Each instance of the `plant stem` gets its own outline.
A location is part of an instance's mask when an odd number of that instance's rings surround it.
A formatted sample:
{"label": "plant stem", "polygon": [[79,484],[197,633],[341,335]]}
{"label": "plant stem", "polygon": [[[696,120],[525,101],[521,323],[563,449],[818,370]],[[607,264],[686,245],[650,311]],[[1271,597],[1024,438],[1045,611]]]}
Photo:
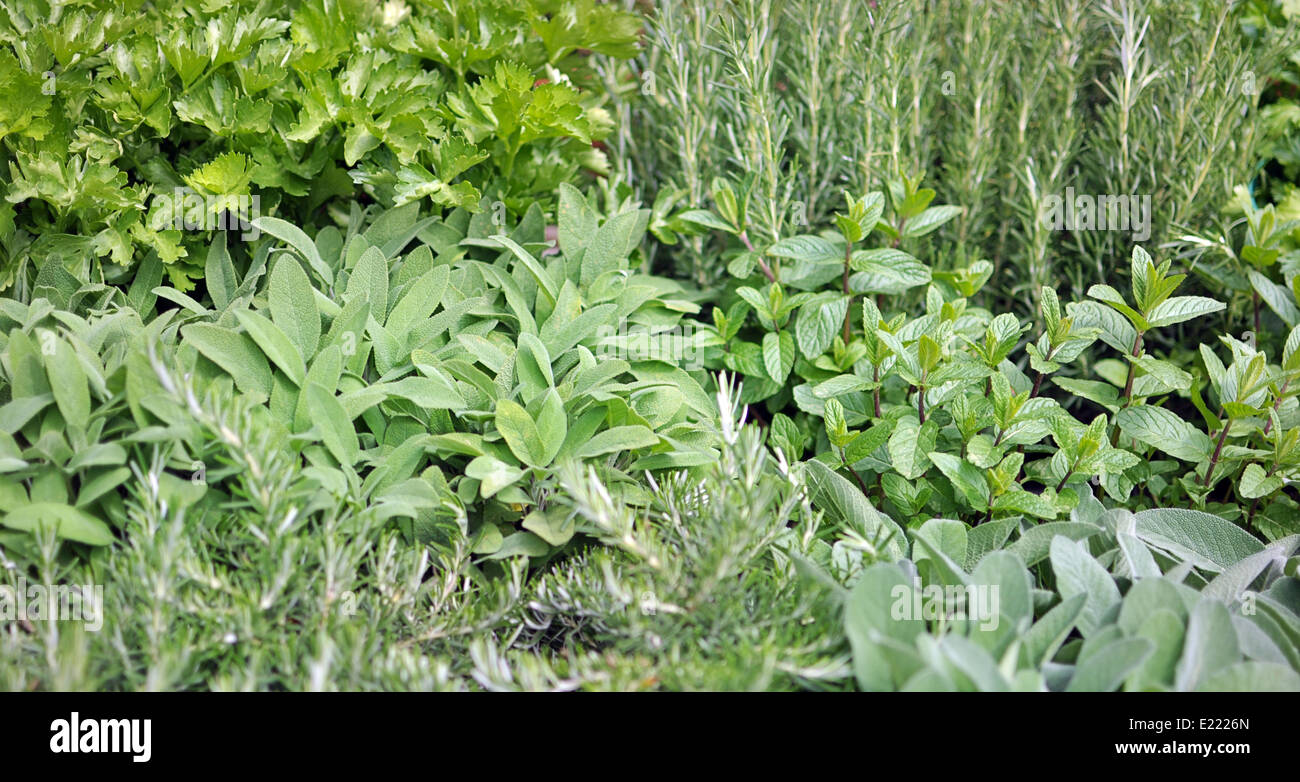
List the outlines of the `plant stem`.
{"label": "plant stem", "polygon": [[[1136,363],[1131,361],[1129,365],[1127,377],[1123,395],[1123,402],[1121,409],[1128,407],[1131,400],[1132,389],[1135,381]],[[1143,344],[1143,332],[1137,331],[1131,355],[1134,359],[1140,355]],[[1115,448],[1119,439],[1119,428],[1117,422],[1111,432],[1110,445]]]}
{"label": "plant stem", "polygon": [[1202,480],[1203,486],[1209,488],[1211,478],[1214,470],[1221,455],[1222,449],[1232,422],[1231,418],[1227,418],[1219,435],[1213,455]]}
{"label": "plant stem", "polygon": [[764,274],[770,282],[776,282],[777,278],[772,270],[757,251],[748,237],[746,231],[742,230],[738,235],[747,250],[755,254],[758,265]]}
{"label": "plant stem", "polygon": [[1037,376],[1033,385],[1029,398],[1032,399],[1036,397],[1040,390],[1041,386],[1046,374],[1040,371]]}
{"label": "plant stem", "polygon": [[1069,478],[1073,475],[1074,467],[1071,466],[1056,487],[1055,491],[1059,494],[1065,486]]}
{"label": "plant stem", "polygon": [[879,365],[873,366],[873,381],[876,385],[873,389],[873,410],[874,418],[882,418],[879,382],[880,384]]}
{"label": "plant stem", "polygon": [[[1290,378],[1283,383],[1278,395],[1273,404],[1273,410],[1277,410],[1282,400],[1281,395],[1285,394],[1289,386]],[[1263,430],[1263,434],[1266,438],[1270,432],[1273,420],[1271,416],[1268,421],[1267,421]]]}
{"label": "plant stem", "polygon": [[864,496],[869,496],[869,489],[861,477],[857,472],[847,461],[844,450],[840,448],[840,456],[842,464],[853,476],[858,484]]}
{"label": "plant stem", "polygon": [[[1136,366],[1136,362],[1130,362],[1126,383],[1123,395],[1124,401],[1124,406],[1127,406],[1132,392],[1132,388],[1135,380]],[[1143,333],[1139,331],[1136,336],[1131,354],[1133,358],[1137,358],[1141,352],[1143,344]]]}

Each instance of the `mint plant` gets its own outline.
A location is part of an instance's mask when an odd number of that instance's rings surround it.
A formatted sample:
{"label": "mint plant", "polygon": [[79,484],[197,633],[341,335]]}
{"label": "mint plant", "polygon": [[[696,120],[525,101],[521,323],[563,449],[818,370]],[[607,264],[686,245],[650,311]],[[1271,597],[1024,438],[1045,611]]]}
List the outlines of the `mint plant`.
{"label": "mint plant", "polygon": [[[1207,382],[1218,397],[1221,370],[1195,375],[1173,358],[1160,357],[1148,346],[1162,342],[1161,331],[1224,311],[1226,305],[1209,297],[1174,295],[1186,275],[1172,273],[1172,258],[1158,263],[1139,246],[1131,253],[1129,296],[1104,283],[1089,288],[1090,301],[1062,303],[1054,288],[1039,291],[1039,334],[1024,344],[1021,337],[1033,326],[977,306],[992,269],[984,260],[940,272],[900,248],[961,213],[954,207],[935,207],[915,178],[893,183],[888,200],[879,192],[847,200],[847,212],[835,215],[835,230],[781,238],[760,250],[747,236],[746,190],[715,183],[716,213],[692,209],[677,219],[738,238],[731,272],[753,280],[735,288],[736,303],[715,306],[712,320],[721,348],[709,351],[713,366],[736,371],[744,382],[741,400],[763,403],[773,417],[773,440],[795,455],[813,446],[819,459],[846,475],[863,495],[916,524],[931,514],[987,523],[1002,518],[1056,519],[1071,512],[1082,484],[1090,481],[1118,502],[1132,502],[1138,486],[1155,506],[1186,501],[1240,519],[1257,512],[1262,497],[1222,503],[1210,490],[1223,471],[1245,469],[1233,445],[1251,427],[1263,438],[1268,406],[1283,407],[1292,394],[1290,373],[1264,370],[1266,359],[1227,388],[1227,406],[1211,414],[1202,401]],[[1252,493],[1285,486],[1252,470],[1248,486]],[[1123,357],[1093,359],[1088,351],[1099,340]],[[1186,413],[1201,408],[1206,429],[1187,422]],[[921,304],[923,313],[909,318],[904,301]],[[873,231],[889,246],[866,249]],[[743,325],[746,312],[753,312],[754,327]],[[1078,367],[1093,371],[1098,379],[1079,375]]]}

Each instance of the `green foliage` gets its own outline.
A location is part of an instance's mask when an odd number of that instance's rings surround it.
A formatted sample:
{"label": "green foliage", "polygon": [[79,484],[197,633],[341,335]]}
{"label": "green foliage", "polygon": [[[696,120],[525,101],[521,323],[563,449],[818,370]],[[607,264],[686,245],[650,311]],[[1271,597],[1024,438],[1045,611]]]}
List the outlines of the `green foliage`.
{"label": "green foliage", "polygon": [[[1275,167],[1220,208],[1230,185],[1248,179],[1265,131],[1251,74],[1272,71],[1294,31],[1262,3],[1147,2],[1011,4],[953,0],[875,4],[786,0],[668,3],[652,10],[648,47],[629,5],[591,0],[371,3],[356,0],[55,6],[19,0],[0,16],[0,152],[8,164],[0,235],[0,579],[0,678],[7,689],[970,690],[1300,690],[1300,503],[1300,298],[1297,225],[1285,204],[1255,204]],[[1042,219],[1066,192],[1150,195],[1158,208],[1133,236]],[[102,628],[14,615],[7,594],[24,583],[103,585]]]}
{"label": "green foliage", "polygon": [[[849,673],[834,584],[808,584],[803,563],[833,558],[797,472],[765,451],[761,429],[742,425],[726,391],[720,397],[717,457],[694,479],[671,473],[646,496],[625,483],[605,483],[596,464],[569,463],[560,470],[562,506],[579,534],[610,544],[581,551],[531,579],[519,555],[493,562],[472,552],[463,517],[443,542],[412,548],[387,524],[395,499],[376,504],[331,496],[318,470],[300,469],[282,438],[251,412],[259,405],[219,388],[193,419],[203,449],[231,466],[226,484],[235,499],[218,514],[172,505],[163,489],[168,474],[161,456],[136,473],[126,498],[126,543],[103,550],[92,571],[105,581],[104,632],[41,627],[0,637],[3,683],[8,689],[575,689],[773,689],[794,686],[843,687]],[[85,562],[58,558],[55,540],[40,529],[34,572],[49,583],[92,576]],[[182,402],[189,392],[178,386],[167,394]]]}
{"label": "green foliage", "polygon": [[[1109,275],[1107,260],[1127,251],[1130,240],[1160,246],[1191,227],[1210,222],[1234,185],[1251,177],[1267,141],[1259,108],[1267,78],[1295,45],[1295,30],[1279,26],[1266,35],[1242,35],[1251,4],[1197,0],[1083,3],[1067,0],[1022,4],[951,0],[862,4],[853,0],[696,0],[655,4],[646,51],[637,59],[644,87],[619,129],[630,175],[647,192],[680,187],[690,208],[704,208],[715,176],[753,177],[750,235],[756,246],[830,220],[845,186],[857,194],[913,172],[929,171],[938,200],[967,208],[937,233],[952,242],[931,264],[947,272],[986,257],[993,265],[989,309],[1023,315],[1033,310],[1038,289],[1069,283],[1076,295]],[[1043,218],[1053,202],[1076,194],[1151,197],[1149,232],[1054,230]],[[672,252],[681,269],[703,284],[723,278],[728,259],[708,237],[684,243]]]}
{"label": "green foliage", "polygon": [[[9,526],[28,530],[44,517],[58,521],[64,538],[103,545],[113,537],[96,513],[122,524],[121,497],[108,493],[128,476],[121,429],[156,431],[151,444],[167,443],[173,465],[208,461],[193,448],[193,418],[212,395],[239,394],[256,417],[335,498],[360,497],[403,520],[407,532],[427,540],[441,518],[471,516],[475,554],[547,556],[575,534],[570,520],[552,507],[557,465],[579,460],[599,467],[603,479],[629,482],[632,471],[699,465],[717,458],[705,428],[715,410],[699,379],[666,361],[617,356],[603,341],[619,322],[646,322],[668,329],[695,308],[682,285],[634,269],[649,211],[624,202],[603,215],[595,202],[569,186],[561,192],[561,252],[548,256],[539,206],[510,228],[458,209],[442,219],[419,219],[414,204],[380,214],[366,229],[314,240],[286,222],[264,217],[258,222],[271,237],[244,271],[236,269],[220,236],[208,251],[208,265],[223,282],[210,307],[164,287],[155,291],[185,303],[144,324],[120,291],[106,288],[98,305],[105,313],[85,321],[41,299],[29,307],[7,300],[10,324],[4,410],[7,462],[5,492],[29,507],[5,520]],[[220,491],[205,492],[202,484],[186,495],[196,506],[214,511],[229,499]],[[181,405],[165,398],[177,369],[195,385]],[[74,335],[93,334],[90,345]]]}
{"label": "green foliage", "polygon": [[[1197,511],[1109,511],[1085,491],[1068,523],[997,522],[972,528],[955,520],[933,519],[904,537],[847,482],[815,461],[793,464],[763,447],[763,430],[746,424],[726,383],[718,393],[717,459],[699,472],[661,475],[643,496],[631,483],[606,483],[595,465],[561,467],[557,497],[579,533],[608,545],[580,551],[529,579],[518,555],[494,578],[472,551],[463,516],[428,548],[413,548],[390,532],[395,498],[376,504],[330,494],[317,469],[301,470],[282,438],[251,412],[259,405],[218,386],[192,418],[201,450],[228,468],[230,499],[220,514],[171,505],[161,453],[128,485],[124,544],[101,550],[93,571],[111,584],[104,610],[113,634],[46,629],[5,635],[0,649],[7,688],[74,688],[633,690],[825,688],[1034,690],[1296,689],[1295,536],[1266,546],[1227,521]],[[85,563],[57,558],[53,537],[38,528],[35,570],[47,583],[88,578]],[[996,600],[946,603],[932,596],[933,587],[998,587]],[[163,394],[182,404],[191,392],[175,385]],[[915,588],[923,589],[919,615],[909,617]]]}
{"label": "green foliage", "polygon": [[[130,477],[129,457],[139,452],[121,390],[130,351],[142,349],[145,330],[133,309],[118,309],[111,314],[83,318],[40,297],[28,306],[5,298],[0,319],[3,347],[3,404],[0,408],[0,447],[3,451],[0,487],[7,513],[0,521],[0,538],[6,546],[26,550],[29,536],[11,530],[27,532],[46,525],[54,528],[59,538],[93,546],[102,546],[114,540],[110,525],[119,525],[124,515],[119,489]],[[80,302],[104,301],[106,292],[87,288],[74,297]],[[154,333],[166,327],[167,317],[155,324]]]}
{"label": "green foliage", "polygon": [[[204,273],[202,251],[217,223],[277,212],[300,224],[318,224],[319,215],[360,194],[388,207],[417,201],[440,208],[476,208],[484,194],[518,214],[585,170],[605,173],[608,161],[592,144],[611,132],[608,116],[591,86],[590,52],[624,59],[636,53],[639,17],[589,0],[507,0],[382,5],[358,0],[312,0],[276,5],[250,0],[219,4],[90,2],[67,8],[40,0],[19,0],[0,17],[0,154],[5,202],[0,209],[0,291],[15,285],[25,299],[30,281],[48,264],[61,265],[78,278],[127,283],[137,263],[160,260],[175,288],[187,292]],[[193,209],[176,198],[182,187],[199,197]]]}
{"label": "green foliage", "polygon": [[[1238,202],[1230,211],[1233,218],[1254,212],[1257,204],[1264,204],[1266,210],[1277,215],[1279,224],[1290,226],[1280,232],[1280,238],[1293,232],[1292,222],[1300,215],[1300,192],[1296,190],[1300,160],[1300,107],[1296,100],[1296,88],[1300,81],[1296,45],[1293,37],[1297,22],[1297,10],[1294,4],[1277,0],[1249,0],[1240,4],[1239,27],[1247,38],[1268,43],[1281,43],[1285,48],[1285,57],[1262,76],[1260,87],[1262,91],[1260,115],[1265,142],[1259,164],[1249,177],[1242,177],[1241,181],[1250,181],[1238,188]],[[1254,266],[1270,265],[1275,258],[1263,263],[1251,262]],[[1294,241],[1288,241],[1289,249],[1294,249]],[[1249,282],[1255,282],[1253,274]]]}
{"label": "green foliage", "polygon": [[[1204,372],[1191,373],[1176,359],[1157,357],[1146,348],[1160,331],[1221,312],[1226,305],[1210,297],[1173,295],[1187,275],[1171,274],[1172,259],[1157,264],[1139,245],[1131,252],[1129,296],[1104,283],[1089,288],[1090,301],[1062,303],[1051,287],[1039,292],[1039,337],[1021,346],[1026,325],[1011,313],[995,314],[974,304],[993,269],[986,260],[947,272],[935,270],[907,251],[910,242],[959,215],[958,208],[931,205],[934,194],[911,178],[890,182],[889,194],[850,195],[832,230],[778,238],[761,249],[748,239],[747,191],[717,180],[713,188],[720,211],[687,211],[679,219],[738,238],[729,271],[743,283],[761,276],[766,283],[741,284],[714,306],[713,319],[720,346],[707,352],[708,366],[736,371],[745,381],[741,398],[782,416],[782,447],[812,443],[821,461],[853,478],[864,493],[914,526],[931,515],[976,520],[1023,517],[1052,521],[1072,511],[1080,482],[1091,480],[1117,502],[1158,506],[1192,504],[1262,528],[1270,539],[1293,533],[1299,520],[1281,489],[1292,472],[1293,337],[1279,367],[1251,346],[1224,336],[1235,357],[1228,368],[1203,345]],[[1213,493],[1225,475],[1246,483],[1234,498]],[[1099,341],[1122,357],[1096,359],[1084,352]],[[1081,363],[1101,379],[1082,378],[1068,370]],[[1196,409],[1206,418],[1203,429],[1185,419]],[[1048,376],[1063,396],[1044,393]],[[876,232],[884,246],[871,247]],[[917,304],[924,314],[908,316]]]}
{"label": "green foliage", "polygon": [[862,571],[845,602],[845,630],[853,649],[855,678],[862,689],[918,691],[1154,691],[1298,689],[1300,681],[1292,632],[1297,626],[1294,583],[1275,568],[1293,554],[1300,539],[1295,535],[1265,548],[1216,517],[1188,511],[1106,512],[1089,497],[1057,534],[1035,536],[1025,532],[1002,552],[972,549],[969,530],[954,522],[927,524],[916,532],[917,562],[876,563]]}

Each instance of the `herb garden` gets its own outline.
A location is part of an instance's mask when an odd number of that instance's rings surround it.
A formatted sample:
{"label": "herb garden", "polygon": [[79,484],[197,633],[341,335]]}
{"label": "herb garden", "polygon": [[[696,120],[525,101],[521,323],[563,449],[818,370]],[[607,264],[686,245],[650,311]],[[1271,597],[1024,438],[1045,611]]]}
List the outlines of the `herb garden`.
{"label": "herb garden", "polygon": [[553,690],[1300,691],[1300,10],[1271,0],[691,0],[661,3],[584,0],[2,1],[0,19],[0,686],[7,690]]}

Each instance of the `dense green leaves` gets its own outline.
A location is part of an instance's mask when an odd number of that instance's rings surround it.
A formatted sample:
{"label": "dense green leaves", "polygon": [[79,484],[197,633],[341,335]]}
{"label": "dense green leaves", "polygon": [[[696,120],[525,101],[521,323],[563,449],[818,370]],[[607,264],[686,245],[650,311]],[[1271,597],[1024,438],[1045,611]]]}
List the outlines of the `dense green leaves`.
{"label": "dense green leaves", "polygon": [[32,502],[9,510],[3,518],[3,526],[22,531],[33,532],[42,527],[50,528],[61,538],[97,546],[107,545],[113,542],[112,533],[104,522],[77,508],[59,502]]}
{"label": "dense green leaves", "polygon": [[[680,10],[664,6],[644,39],[635,14],[596,0],[494,0],[449,6],[305,2],[277,12],[238,1],[215,9],[101,9],[95,1],[51,17],[17,4],[0,62],[0,148],[9,164],[8,200],[0,213],[0,414],[0,555],[6,571],[47,578],[52,566],[114,583],[114,633],[53,648],[46,632],[7,634],[0,648],[8,683],[118,687],[239,686],[328,686],[346,668],[349,686],[441,687],[457,680],[488,688],[833,688],[1012,692],[1300,688],[1297,605],[1300,328],[1281,338],[1275,323],[1294,325],[1294,224],[1240,196],[1241,219],[1189,249],[1069,227],[1090,264],[1057,266],[1064,232],[1032,218],[1063,185],[1046,158],[999,179],[941,133],[922,150],[900,108],[916,97],[868,89],[843,110],[873,107],[853,144],[838,154],[858,167],[814,169],[805,155],[849,115],[813,111],[819,131],[762,117],[771,104],[747,102],[766,66],[747,61],[720,102],[711,95],[674,138],[704,161],[670,188],[624,133],[602,146],[615,123],[692,102],[687,78],[652,82],[662,62],[651,52],[636,75],[614,60],[663,43]],[[781,107],[819,100],[815,80],[786,81]],[[735,125],[698,126],[715,104],[754,115]],[[29,678],[26,672],[83,648],[98,656]],[[888,8],[860,49],[889,52]],[[736,160],[714,166],[700,134],[709,128]],[[245,652],[247,635],[280,649],[272,666]],[[745,51],[799,52],[714,46],[700,73]],[[967,81],[950,99],[959,119],[981,88]],[[707,29],[721,37],[805,14]],[[997,228],[988,215],[1005,198],[1019,217]],[[936,187],[907,168],[942,159]],[[303,627],[337,646],[304,652]],[[984,130],[991,151],[1024,141]],[[49,68],[59,87],[48,94],[35,75]],[[1004,117],[1004,107],[981,101],[980,117]],[[1177,221],[1203,213],[1179,202]]]}
{"label": "dense green leaves", "polygon": [[203,355],[229,373],[237,386],[243,391],[268,396],[270,392],[270,367],[266,357],[251,338],[227,328],[204,323],[193,323],[184,328],[183,333],[187,341]]}
{"label": "dense green leaves", "polygon": [[604,172],[609,164],[593,144],[612,130],[598,97],[581,87],[594,73],[587,51],[622,60],[634,55],[641,25],[637,14],[587,0],[561,14],[540,0],[497,0],[471,8],[309,2],[280,7],[244,0],[200,9],[164,4],[125,7],[95,0],[63,15],[24,6],[0,22],[7,46],[0,60],[5,109],[0,110],[0,154],[13,170],[0,235],[5,247],[0,289],[28,283],[46,264],[65,264],[80,277],[127,283],[136,264],[158,264],[176,290],[186,294],[204,277],[219,310],[230,301],[232,269],[223,253],[204,253],[207,239],[229,224],[246,238],[263,232],[292,250],[328,288],[336,271],[297,221],[335,209],[346,216],[351,198],[362,195],[386,207],[418,202],[442,209],[477,208],[484,194],[519,215],[584,168]]}
{"label": "dense green leaves", "polygon": [[1120,601],[1120,594],[1111,577],[1091,556],[1081,544],[1062,537],[1052,539],[1050,550],[1052,567],[1062,597],[1066,598],[1076,595],[1085,595],[1085,603],[1077,621],[1079,629],[1086,638],[1096,630],[1112,607]]}

